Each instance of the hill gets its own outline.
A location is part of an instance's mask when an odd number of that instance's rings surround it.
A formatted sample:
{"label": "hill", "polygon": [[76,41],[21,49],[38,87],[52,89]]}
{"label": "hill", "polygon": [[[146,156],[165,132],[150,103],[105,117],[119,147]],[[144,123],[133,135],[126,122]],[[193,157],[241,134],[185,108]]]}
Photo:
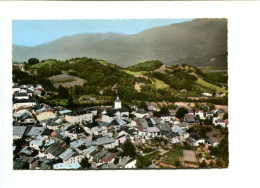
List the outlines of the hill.
{"label": "hill", "polygon": [[104,34],[85,34],[65,37],[55,41],[34,47],[13,46],[13,61],[25,61],[31,57],[35,57],[41,59],[53,58],[62,60],[69,59],[73,57],[88,57],[102,59],[118,65],[124,67],[137,64],[137,63],[156,59],[162,61],[165,65],[188,64],[194,66],[227,66],[227,19],[196,19],[189,22],[173,24],[168,26],[159,27],[146,30],[134,35],[122,35],[110,33]]}

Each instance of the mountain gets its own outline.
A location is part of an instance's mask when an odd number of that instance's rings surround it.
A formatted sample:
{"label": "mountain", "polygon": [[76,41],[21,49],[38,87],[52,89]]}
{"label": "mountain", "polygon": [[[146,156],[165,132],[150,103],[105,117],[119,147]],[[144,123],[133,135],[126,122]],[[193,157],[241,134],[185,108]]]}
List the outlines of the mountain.
{"label": "mountain", "polygon": [[134,35],[122,35],[110,33],[102,34],[85,34],[65,37],[55,41],[34,47],[13,46],[13,61],[25,61],[29,58],[34,57],[41,59],[53,58],[58,59],[68,59],[74,57],[90,57],[99,59],[103,59],[110,62],[124,67],[136,64],[140,62],[152,60],[161,60],[165,65],[184,64],[188,64],[194,66],[227,66],[227,19],[196,19],[192,21],[174,24],[166,26],[153,28],[146,30]]}

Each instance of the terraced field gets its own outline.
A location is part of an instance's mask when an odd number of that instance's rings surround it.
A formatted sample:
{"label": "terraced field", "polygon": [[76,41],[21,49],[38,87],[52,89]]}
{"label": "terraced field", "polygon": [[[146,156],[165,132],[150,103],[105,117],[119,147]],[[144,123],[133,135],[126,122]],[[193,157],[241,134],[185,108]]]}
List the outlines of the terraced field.
{"label": "terraced field", "polygon": [[221,93],[227,93],[227,91],[223,88],[217,86],[209,83],[204,80],[203,79],[199,77],[198,80],[196,80],[197,83],[201,85],[210,89],[215,89],[217,93],[223,92]]}
{"label": "terraced field", "polygon": [[61,75],[56,75],[49,78],[49,79],[54,82],[53,83],[54,87],[57,88],[58,88],[60,84],[61,85],[64,87],[69,87],[77,85],[81,85],[81,86],[87,81],[76,76],[70,75],[66,72],[64,70]]}

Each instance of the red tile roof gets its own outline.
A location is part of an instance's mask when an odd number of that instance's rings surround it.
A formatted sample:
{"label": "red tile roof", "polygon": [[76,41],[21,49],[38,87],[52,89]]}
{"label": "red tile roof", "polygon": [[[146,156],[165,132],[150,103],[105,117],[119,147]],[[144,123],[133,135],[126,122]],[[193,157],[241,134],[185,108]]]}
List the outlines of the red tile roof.
{"label": "red tile roof", "polygon": [[109,162],[117,155],[114,153],[112,153],[108,156],[106,156],[101,159],[101,163],[105,162]]}

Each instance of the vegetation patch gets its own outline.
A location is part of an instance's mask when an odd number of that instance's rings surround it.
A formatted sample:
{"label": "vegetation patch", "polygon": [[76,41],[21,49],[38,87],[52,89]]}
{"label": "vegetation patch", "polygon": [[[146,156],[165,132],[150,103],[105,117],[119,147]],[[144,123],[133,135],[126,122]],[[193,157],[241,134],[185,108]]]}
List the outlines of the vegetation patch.
{"label": "vegetation patch", "polygon": [[47,61],[43,61],[39,63],[33,65],[28,68],[31,69],[37,69],[42,67],[46,65],[50,66],[56,63],[58,61],[52,60],[45,60]]}
{"label": "vegetation patch", "polygon": [[208,82],[207,82],[201,78],[197,78],[199,79],[195,82],[197,83],[212,90],[214,90],[218,93],[222,93],[220,92],[224,93],[228,93],[227,92],[224,88],[219,87]]}
{"label": "vegetation patch", "polygon": [[136,72],[141,71],[152,71],[157,69],[161,67],[164,64],[160,61],[156,60],[154,61],[148,61],[144,62],[131,66],[127,68],[128,70]]}

